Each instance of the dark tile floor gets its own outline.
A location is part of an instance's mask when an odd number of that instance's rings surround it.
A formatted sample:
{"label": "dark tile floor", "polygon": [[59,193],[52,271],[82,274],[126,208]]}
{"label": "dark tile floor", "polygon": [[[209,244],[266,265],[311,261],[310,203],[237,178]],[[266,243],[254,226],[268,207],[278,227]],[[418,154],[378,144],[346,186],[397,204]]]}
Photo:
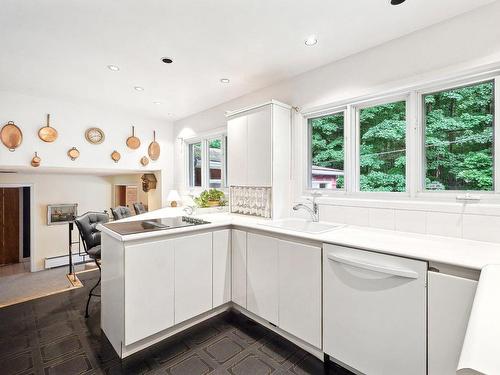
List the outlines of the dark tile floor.
{"label": "dark tile floor", "polygon": [[100,329],[99,299],[91,301],[91,315],[89,319],[84,318],[85,302],[89,287],[96,282],[97,273],[91,272],[79,276],[86,287],[0,309],[0,375],[17,374],[21,375],[36,374],[50,375],[55,374],[184,374],[188,375],[209,374],[257,375],[262,374],[319,374],[346,375],[351,373],[332,364],[325,365],[320,361],[277,335],[240,314],[227,312],[121,361],[116,355]]}

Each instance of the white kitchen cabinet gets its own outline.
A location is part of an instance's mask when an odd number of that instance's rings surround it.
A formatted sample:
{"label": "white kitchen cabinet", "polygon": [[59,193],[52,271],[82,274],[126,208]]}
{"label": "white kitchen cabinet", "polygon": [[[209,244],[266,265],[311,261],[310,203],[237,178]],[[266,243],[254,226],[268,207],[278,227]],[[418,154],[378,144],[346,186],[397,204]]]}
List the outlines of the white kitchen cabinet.
{"label": "white kitchen cabinet", "polygon": [[254,111],[249,112],[247,116],[247,164],[246,168],[247,172],[247,185],[262,186],[272,186],[272,135],[271,106],[266,106]]}
{"label": "white kitchen cabinet", "polygon": [[228,154],[227,160],[228,166],[228,181],[229,185],[247,185],[247,162],[248,158],[247,151],[248,147],[247,136],[248,123],[246,115],[228,120],[227,131],[228,140],[227,144]]}
{"label": "white kitchen cabinet", "polygon": [[286,217],[289,213],[291,202],[291,125],[291,107],[285,104],[273,100],[263,104],[227,113],[228,119],[228,186],[261,186],[271,187],[272,203],[272,218]]}
{"label": "white kitchen cabinet", "polygon": [[333,245],[323,244],[323,267],[323,348],[324,352],[339,361],[363,373],[373,375],[425,375],[427,364],[426,358],[427,316],[427,295],[426,291],[427,263],[415,260]]}
{"label": "white kitchen cabinet", "polygon": [[478,282],[474,280],[429,271],[428,276],[428,375],[455,375],[474,298]]}
{"label": "white kitchen cabinet", "polygon": [[124,344],[128,345],[168,328],[174,325],[174,252],[172,240],[162,240],[140,244],[127,246],[124,259],[124,301],[125,299],[124,314],[125,323]]}
{"label": "white kitchen cabinet", "polygon": [[237,304],[245,308],[247,307],[247,233],[244,231],[235,229],[231,230],[232,244],[232,301]]}
{"label": "white kitchen cabinet", "polygon": [[226,230],[214,231],[213,234],[213,308],[217,307],[231,300],[231,230],[227,229]]}
{"label": "white kitchen cabinet", "polygon": [[247,233],[247,309],[253,313],[275,325],[279,325],[278,318],[279,297],[278,262],[278,239],[251,233]]}
{"label": "white kitchen cabinet", "polygon": [[199,234],[181,237],[172,240],[175,253],[175,300],[174,304],[175,308],[175,324],[179,323],[212,309],[212,233]]}
{"label": "white kitchen cabinet", "polygon": [[322,273],[321,268],[321,248],[294,242],[279,240],[279,327],[284,330],[316,347],[321,349],[321,331],[322,327],[321,312]]}

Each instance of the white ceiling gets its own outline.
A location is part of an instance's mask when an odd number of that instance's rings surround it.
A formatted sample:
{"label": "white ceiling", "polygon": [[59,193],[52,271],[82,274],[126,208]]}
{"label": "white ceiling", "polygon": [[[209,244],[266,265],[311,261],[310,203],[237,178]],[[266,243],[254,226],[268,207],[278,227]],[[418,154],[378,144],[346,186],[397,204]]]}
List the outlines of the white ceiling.
{"label": "white ceiling", "polygon": [[[391,6],[387,0],[98,0],[0,0],[0,90],[20,92],[31,95],[97,102],[113,108],[127,108],[150,116],[168,119],[178,119],[274,83],[490,3],[495,0],[407,0],[402,6]],[[315,47],[306,47],[303,42],[309,34],[318,34],[319,42]],[[167,66],[159,60],[164,56],[173,57],[174,63]],[[105,67],[110,64],[120,66],[120,72],[112,72]],[[231,78],[231,84],[220,84],[219,78]],[[134,91],[133,86],[144,86],[144,92]],[[155,105],[152,101],[161,101],[162,105]]]}

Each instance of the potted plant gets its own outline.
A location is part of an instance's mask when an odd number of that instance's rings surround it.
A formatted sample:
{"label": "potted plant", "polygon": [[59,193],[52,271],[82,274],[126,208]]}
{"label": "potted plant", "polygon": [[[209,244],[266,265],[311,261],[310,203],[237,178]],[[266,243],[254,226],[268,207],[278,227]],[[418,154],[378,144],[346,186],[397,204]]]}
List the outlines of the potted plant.
{"label": "potted plant", "polygon": [[215,189],[210,189],[202,192],[198,198],[194,198],[195,203],[202,208],[211,207],[224,206],[226,202],[225,201],[225,195],[222,191]]}

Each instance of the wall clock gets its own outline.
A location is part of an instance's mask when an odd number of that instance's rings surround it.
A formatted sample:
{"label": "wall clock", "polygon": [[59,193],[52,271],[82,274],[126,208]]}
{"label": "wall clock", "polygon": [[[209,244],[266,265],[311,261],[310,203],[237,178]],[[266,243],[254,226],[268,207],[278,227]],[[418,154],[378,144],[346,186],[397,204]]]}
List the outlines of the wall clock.
{"label": "wall clock", "polygon": [[95,128],[90,128],[86,130],[85,135],[85,137],[89,143],[94,144],[100,144],[104,141],[105,137],[103,130],[102,129],[93,127]]}

